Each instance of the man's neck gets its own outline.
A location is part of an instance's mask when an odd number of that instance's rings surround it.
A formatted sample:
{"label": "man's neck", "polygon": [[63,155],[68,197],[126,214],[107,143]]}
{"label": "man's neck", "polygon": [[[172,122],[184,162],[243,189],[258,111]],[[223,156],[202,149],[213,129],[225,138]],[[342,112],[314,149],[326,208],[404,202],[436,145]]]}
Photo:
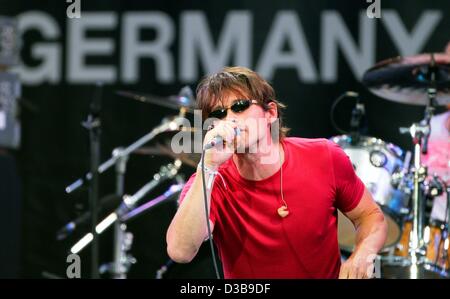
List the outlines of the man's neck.
{"label": "man's neck", "polygon": [[254,181],[262,180],[271,176],[277,172],[282,164],[285,156],[284,152],[283,147],[280,142],[273,143],[271,141],[270,144],[267,144],[264,149],[261,149],[256,153],[234,154],[232,158],[241,176],[249,180],[256,180]]}

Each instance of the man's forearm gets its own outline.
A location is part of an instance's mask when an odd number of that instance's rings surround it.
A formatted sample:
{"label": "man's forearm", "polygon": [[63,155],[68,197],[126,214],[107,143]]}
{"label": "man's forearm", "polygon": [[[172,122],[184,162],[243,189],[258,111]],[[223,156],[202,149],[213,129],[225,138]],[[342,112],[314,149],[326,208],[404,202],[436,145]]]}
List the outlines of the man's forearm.
{"label": "man's forearm", "polygon": [[375,254],[379,252],[383,246],[385,242],[387,234],[387,225],[383,213],[379,210],[378,210],[365,217],[356,227],[356,243],[355,252],[363,250],[365,253],[369,253]]}
{"label": "man's forearm", "polygon": [[[168,252],[172,259],[178,262],[188,262],[194,257],[205,237],[207,230],[207,225],[205,213],[204,200],[202,182],[202,173],[198,170],[194,181],[186,195],[171,223],[168,229],[166,238],[168,247]],[[208,208],[210,208],[210,204],[211,190],[207,190],[207,196]],[[209,177],[209,174],[206,174],[206,181]],[[208,211],[208,220],[209,218],[209,209]]]}

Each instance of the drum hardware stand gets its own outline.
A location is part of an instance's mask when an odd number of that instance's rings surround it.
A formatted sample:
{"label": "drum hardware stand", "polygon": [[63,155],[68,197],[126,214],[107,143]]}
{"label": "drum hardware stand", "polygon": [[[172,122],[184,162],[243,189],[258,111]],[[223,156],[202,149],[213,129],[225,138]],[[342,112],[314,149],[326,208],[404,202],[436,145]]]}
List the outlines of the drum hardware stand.
{"label": "drum hardware stand", "polygon": [[413,140],[414,148],[413,193],[412,200],[413,223],[410,237],[409,252],[412,265],[412,269],[417,267],[417,264],[422,263],[426,254],[426,245],[423,238],[423,225],[424,221],[423,217],[424,209],[424,204],[423,183],[427,175],[427,167],[421,164],[421,154],[426,154],[428,147],[428,141],[431,129],[430,126],[430,121],[433,115],[434,109],[436,102],[436,86],[435,77],[436,68],[433,54],[431,54],[431,62],[428,71],[430,82],[430,86],[427,90],[427,93],[429,101],[425,111],[424,120],[419,123],[415,123],[409,128],[400,128],[401,133],[409,132]]}
{"label": "drum hardware stand", "polygon": [[[133,236],[132,233],[126,233],[126,224],[122,222],[120,218],[114,223],[114,247],[113,255],[114,261],[109,269],[112,274],[113,278],[120,279],[125,279],[126,277],[125,273],[127,273],[132,263],[133,265],[136,261],[131,255],[127,255],[127,251],[131,248]],[[116,195],[122,197],[124,193],[124,183],[127,163],[129,156],[121,153],[125,150],[120,147],[113,150],[113,157],[118,157],[115,164],[116,178]]]}
{"label": "drum hardware stand", "polygon": [[[130,154],[154,138],[158,134],[179,128],[183,123],[187,108],[181,107],[179,111],[179,115],[175,117],[170,121],[164,121],[150,132],[133,143],[126,148],[116,148],[113,152],[112,157],[101,165],[93,164],[90,172],[67,187],[66,188],[66,193],[70,193],[82,186],[85,180],[94,183],[98,180],[98,175],[104,172],[112,166],[116,165],[116,194],[121,197],[124,193],[124,180],[128,158]],[[114,278],[126,278],[126,274],[129,267],[133,261],[132,257],[127,256],[126,252],[131,245],[132,240],[132,236],[126,234],[126,225],[120,221],[120,217],[116,217],[113,221],[115,225],[114,242],[114,258],[112,274]],[[99,268],[98,264],[98,246],[92,246],[93,253],[97,253],[93,259],[92,268],[93,278],[99,278],[98,272]],[[90,235],[94,244],[97,242],[98,224],[96,228],[97,219],[93,215],[92,229]],[[161,176],[153,180],[158,182],[151,186],[145,185],[148,189],[145,193],[147,193],[157,185]],[[181,165],[181,161],[176,160],[176,171]],[[127,208],[132,208],[134,205],[128,205],[124,197],[124,202]],[[98,210],[95,204],[93,205],[94,211]],[[83,239],[79,241],[85,242],[89,239]],[[97,156],[97,163],[99,160],[99,156]],[[98,189],[96,189],[97,193],[98,197]],[[99,123],[99,121],[93,124]],[[108,226],[113,223],[109,223]]]}
{"label": "drum hardware stand", "polygon": [[[112,273],[113,278],[125,278],[130,266],[137,261],[132,256],[127,254],[132,244],[133,238],[132,234],[126,231],[127,228],[125,222],[141,213],[144,207],[147,210],[171,196],[175,193],[180,191],[183,184],[177,183],[176,187],[172,186],[161,196],[135,209],[135,205],[148,193],[161,183],[176,176],[182,164],[180,160],[176,160],[173,164],[171,163],[165,166],[161,167],[160,172],[154,175],[153,179],[131,196],[124,195],[122,204],[112,213],[103,219],[96,227],[96,234],[100,234],[113,224],[120,224],[117,231],[115,231],[114,262],[100,266],[100,272],[104,273],[108,271]],[[71,253],[78,253],[92,241],[92,234],[87,234],[74,245],[71,249]]]}
{"label": "drum hardware stand", "polygon": [[424,200],[423,187],[423,183],[425,180],[427,172],[427,168],[421,164],[422,145],[424,140],[429,134],[430,129],[429,124],[415,123],[408,128],[400,128],[400,134],[409,133],[412,137],[414,146],[413,175],[412,213],[412,228],[409,240],[409,255],[411,266],[410,278],[417,278],[417,265],[423,263],[426,253],[426,245],[423,238],[423,218],[424,208],[423,204]]}
{"label": "drum hardware stand", "polygon": [[[126,231],[127,226],[119,220],[115,222],[114,226],[114,261],[111,263],[101,265],[99,272],[103,274],[107,272],[111,272],[113,274],[113,278],[118,279],[125,279],[131,265],[136,263],[136,259],[131,255],[127,253],[131,248],[133,240],[133,234]],[[117,229],[118,223],[119,227]]]}
{"label": "drum hardware stand", "polygon": [[[113,278],[118,279],[125,279],[131,265],[136,262],[135,258],[127,254],[127,252],[131,247],[133,235],[125,230],[128,228],[120,216],[114,225],[114,260],[112,270]],[[124,193],[124,177],[129,153],[128,153],[122,148],[118,148],[113,151],[113,157],[118,157],[116,161],[116,194],[121,197]],[[137,202],[145,193],[150,192],[141,189],[143,192],[138,191],[138,197],[124,197],[123,203],[119,208],[125,209],[118,214],[120,215],[125,211],[133,208]],[[182,107],[178,119],[180,119],[184,116],[186,111]],[[162,175],[155,175],[154,181],[156,179],[155,188]],[[178,159],[175,163],[181,163]],[[162,171],[167,171],[166,169],[162,168]],[[181,166],[180,164],[177,169]],[[129,148],[133,146],[132,144]]]}
{"label": "drum hardware stand", "polygon": [[131,265],[135,263],[137,259],[126,253],[131,247],[133,239],[133,235],[129,232],[126,231],[127,227],[125,222],[128,220],[127,213],[134,209],[139,200],[146,194],[149,192],[162,182],[175,176],[181,166],[181,161],[177,159],[174,163],[162,167],[159,173],[154,175],[153,180],[145,185],[137,192],[133,196],[124,195],[122,203],[116,211],[118,218],[114,225],[114,260],[112,270],[113,278],[118,279],[125,279]]}
{"label": "drum hardware stand", "polygon": [[164,274],[167,272],[171,265],[172,266],[174,262],[174,261],[170,259],[167,262],[157,270],[155,277],[155,279],[162,279]]}
{"label": "drum hardware stand", "polygon": [[[123,222],[127,222],[132,219],[140,215],[144,212],[148,211],[164,201],[168,200],[172,196],[179,193],[182,189],[185,184],[184,179],[180,175],[176,175],[177,184],[173,184],[165,193],[131,211],[122,217],[121,219]],[[164,274],[168,271],[169,267],[174,263],[170,258],[161,268],[157,270],[155,278],[158,279],[162,279]]]}
{"label": "drum hardware stand", "polygon": [[[107,170],[111,167],[116,164],[117,160],[125,156],[128,156],[148,142],[155,138],[158,134],[172,130],[177,128],[182,125],[184,120],[183,116],[178,116],[169,121],[164,121],[150,132],[139,139],[124,149],[119,151],[108,160],[101,164],[98,168],[98,173],[101,174]],[[74,182],[70,185],[66,187],[65,191],[69,194],[76,190],[83,185],[86,181],[90,181],[93,177],[91,171],[85,175],[85,178],[80,178]]]}
{"label": "drum hardware stand", "polygon": [[136,264],[136,259],[127,252],[132,248],[133,239],[133,235],[131,232],[127,232],[126,222],[136,217],[145,211],[147,211],[164,201],[181,190],[184,185],[184,181],[177,174],[178,170],[181,165],[181,161],[176,160],[174,165],[170,164],[161,168],[163,172],[170,171],[167,178],[171,178],[176,175],[178,184],[172,186],[162,195],[134,209],[133,208],[139,200],[159,183],[166,179],[161,174],[156,174],[153,181],[152,181],[143,187],[132,196],[124,196],[124,202],[118,209],[117,213],[119,216],[117,220],[114,224],[115,232],[114,260],[111,264],[103,265],[100,272],[104,273],[108,271],[112,273],[114,279],[126,279],[131,265]]}
{"label": "drum hardware stand", "polygon": [[[179,109],[179,114],[168,121],[164,118],[160,124],[150,132],[139,139],[130,145],[126,148],[118,151],[108,160],[101,164],[97,169],[98,174],[101,174],[117,163],[117,160],[132,153],[154,138],[156,136],[161,133],[176,129],[183,125],[185,116],[188,111],[186,107],[181,106]],[[93,176],[91,171],[84,176],[84,178],[80,178],[65,188],[65,192],[69,194],[76,190],[83,185],[86,181],[90,181]],[[184,87],[180,92],[180,101],[190,102],[190,100],[187,95],[182,95],[187,92]],[[189,91],[191,89],[186,89]]]}
{"label": "drum hardware stand", "polygon": [[[159,134],[181,126],[184,118],[178,116],[171,121],[167,121],[158,126],[125,149],[118,148],[113,152],[113,156],[108,160],[99,166],[92,168],[90,173],[86,174],[85,179],[81,178],[76,181],[66,188],[66,193],[70,193],[82,186],[85,180],[91,181],[97,178],[99,174],[103,173],[112,166],[116,164],[116,194],[121,197],[124,193],[124,179],[126,168],[126,163],[130,154],[151,140]],[[124,272],[119,265],[121,264],[124,259],[122,255],[123,250],[122,250],[124,239],[126,226],[122,226],[118,222],[115,226],[114,266],[114,278],[122,278]],[[98,232],[94,223],[91,235],[96,243],[96,241]],[[98,258],[93,258],[93,268],[96,263],[97,274],[92,276],[98,278]],[[93,246],[94,250],[98,252],[97,247]]]}
{"label": "drum hardware stand", "polygon": [[410,133],[413,139],[414,149],[414,156],[413,183],[414,181],[412,201],[413,220],[413,224],[410,239],[410,255],[412,263],[416,264],[418,260],[418,255],[425,257],[423,237],[423,196],[422,192],[423,190],[422,186],[427,174],[427,168],[421,164],[422,145],[423,143],[429,135],[430,129],[429,124],[423,124],[415,123],[409,128],[401,128],[400,133]]}
{"label": "drum hardware stand", "polygon": [[95,92],[90,105],[90,113],[86,121],[82,122],[82,126],[89,131],[90,145],[90,167],[92,175],[89,186],[89,203],[91,214],[91,233],[93,237],[91,249],[91,278],[95,279],[99,277],[98,268],[99,270],[98,262],[99,257],[98,238],[95,228],[98,221],[98,212],[99,188],[99,173],[97,170],[99,166],[101,153],[100,154],[101,138],[101,120],[100,116],[101,108],[102,83],[97,83]]}
{"label": "drum hardware stand", "polygon": [[[419,263],[425,264],[423,268],[428,271],[429,262],[426,257],[426,250],[424,237],[428,237],[428,231],[423,229],[424,222],[426,187],[425,176],[428,169],[421,164],[421,154],[426,155],[428,150],[428,140],[431,128],[430,123],[435,108],[439,105],[448,105],[449,99],[448,83],[450,82],[450,73],[448,67],[450,61],[447,53],[431,53],[405,57],[396,57],[382,61],[367,70],[363,76],[362,82],[372,93],[382,98],[399,103],[426,106],[424,113],[424,119],[418,123],[414,123],[408,128],[400,128],[400,133],[410,133],[414,146],[412,167],[407,173],[409,186],[405,188],[412,193],[412,208],[410,212],[413,223],[413,228],[410,235],[410,242],[408,246],[408,257],[393,256],[387,259],[387,264],[401,271],[408,270],[409,274],[405,273],[410,278],[418,278]],[[433,273],[421,272],[420,276],[433,277]],[[438,92],[442,93],[442,97],[437,97]],[[439,277],[448,276],[438,273]],[[450,208],[447,212],[450,219]],[[446,223],[448,231],[449,223]]]}

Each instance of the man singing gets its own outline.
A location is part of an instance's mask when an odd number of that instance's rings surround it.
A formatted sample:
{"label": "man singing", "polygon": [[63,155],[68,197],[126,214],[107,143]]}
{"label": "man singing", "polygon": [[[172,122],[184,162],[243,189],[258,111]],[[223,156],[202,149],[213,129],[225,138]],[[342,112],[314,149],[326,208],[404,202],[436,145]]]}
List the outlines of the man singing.
{"label": "man singing", "polygon": [[[219,136],[223,141],[204,152],[204,170],[206,182],[212,181],[206,188],[210,224],[226,278],[371,278],[374,258],[385,242],[387,227],[381,210],[356,174],[348,157],[337,145],[325,139],[310,139],[286,137],[287,128],[283,127],[281,109],[285,107],[277,100],[273,88],[255,72],[243,67],[228,67],[203,79],[197,88],[197,100],[204,119],[215,119],[204,139],[204,145],[209,144]],[[167,252],[173,260],[180,263],[188,263],[195,257],[203,241],[208,238],[203,192],[201,163],[198,168],[186,184],[180,196],[180,206],[167,231]],[[357,233],[355,251],[342,265],[337,239],[337,209],[343,212],[354,224]]]}

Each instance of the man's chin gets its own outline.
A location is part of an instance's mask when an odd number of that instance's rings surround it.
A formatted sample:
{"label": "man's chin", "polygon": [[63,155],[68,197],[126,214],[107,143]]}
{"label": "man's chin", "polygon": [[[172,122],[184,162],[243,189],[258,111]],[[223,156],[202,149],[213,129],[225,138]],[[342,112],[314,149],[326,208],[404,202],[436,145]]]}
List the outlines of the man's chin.
{"label": "man's chin", "polygon": [[248,154],[253,153],[251,154],[257,153],[257,145],[242,145],[237,147],[235,153],[240,154]]}

